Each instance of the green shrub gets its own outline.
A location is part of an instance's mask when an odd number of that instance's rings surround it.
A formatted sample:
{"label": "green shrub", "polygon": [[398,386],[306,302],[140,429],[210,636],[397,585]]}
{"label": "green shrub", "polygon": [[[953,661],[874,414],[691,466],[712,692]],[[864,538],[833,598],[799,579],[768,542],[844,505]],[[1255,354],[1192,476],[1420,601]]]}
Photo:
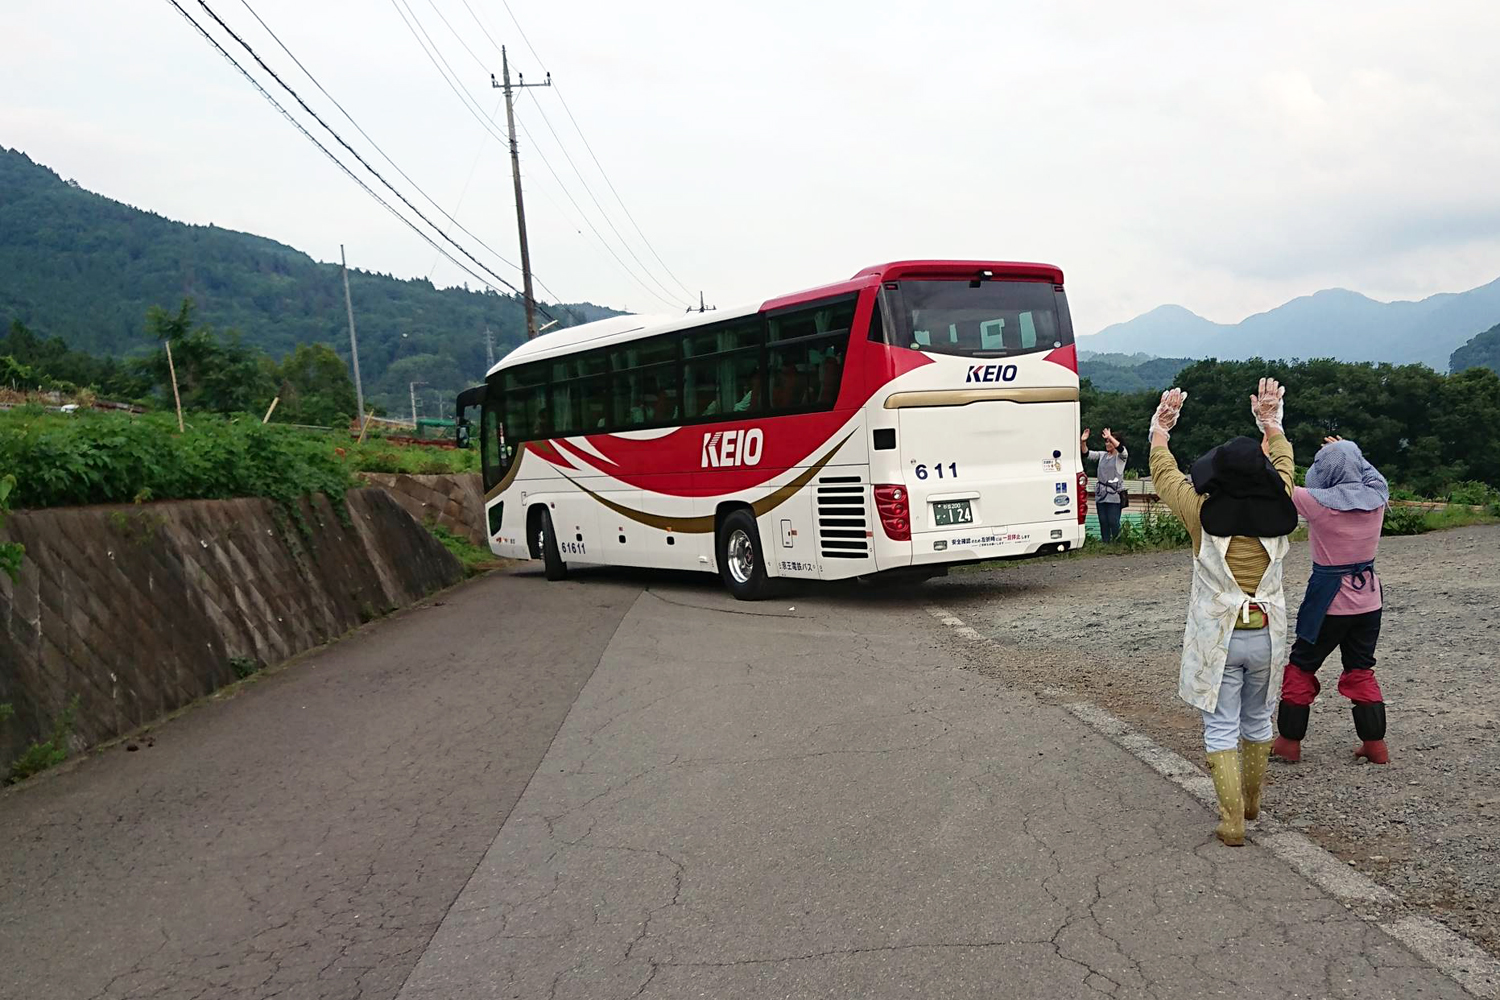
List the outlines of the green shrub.
{"label": "green shrub", "polygon": [[500,564],[489,548],[476,545],[466,537],[458,535],[430,518],[426,523],[427,530],[457,558],[463,566],[467,576],[474,576],[495,568]]}
{"label": "green shrub", "polygon": [[1163,507],[1151,506],[1144,511],[1141,521],[1142,533],[1148,543],[1156,547],[1171,548],[1187,546],[1191,543],[1191,537],[1186,527],[1179,518]]}
{"label": "green shrub", "polygon": [[32,743],[23,754],[11,764],[6,779],[6,783],[15,783],[63,762],[68,758],[70,751],[69,745],[80,697],[75,695],[65,708],[54,721],[47,740]]}
{"label": "green shrub", "polygon": [[231,669],[237,679],[244,679],[258,672],[261,668],[261,664],[254,658],[241,656],[235,656],[228,659]]}
{"label": "green shrub", "polygon": [[262,425],[257,418],[226,418],[202,413],[191,416],[186,433],[178,433],[173,414],[141,415],[84,411],[63,415],[25,407],[0,414],[0,468],[15,469],[18,481],[11,498],[16,507],[45,507],[102,503],[129,503],[146,496],[157,500],[265,497],[285,502],[322,492],[338,503],[351,483],[350,470],[338,456],[329,436],[276,425]]}
{"label": "green shrub", "polygon": [[1472,506],[1488,506],[1500,502],[1500,492],[1484,483],[1475,481],[1466,481],[1453,484],[1449,489],[1446,499],[1451,503]]}
{"label": "green shrub", "polygon": [[1428,532],[1431,528],[1426,511],[1419,508],[1400,506],[1388,506],[1385,513],[1382,534],[1389,536],[1409,536]]}
{"label": "green shrub", "polygon": [[[0,571],[10,576],[12,580],[18,579],[25,548],[20,543],[0,541]],[[8,505],[8,498],[17,483],[13,474],[0,475],[0,526],[3,526]]]}

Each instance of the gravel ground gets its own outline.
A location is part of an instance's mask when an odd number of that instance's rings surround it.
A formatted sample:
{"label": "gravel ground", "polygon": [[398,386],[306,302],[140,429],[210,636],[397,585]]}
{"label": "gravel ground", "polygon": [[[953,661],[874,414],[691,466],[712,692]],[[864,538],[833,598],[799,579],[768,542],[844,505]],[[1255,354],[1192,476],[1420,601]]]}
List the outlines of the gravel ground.
{"label": "gravel ground", "polygon": [[[1377,671],[1388,703],[1390,766],[1372,766],[1351,756],[1357,742],[1347,701],[1334,690],[1340,668],[1337,652],[1320,669],[1323,692],[1315,706],[1300,765],[1272,761],[1266,807],[1420,909],[1500,954],[1500,711],[1500,527],[1488,526],[1383,541],[1379,563],[1387,594]],[[1000,647],[989,646],[979,669],[1014,683],[1076,691],[1134,723],[1191,760],[1202,761],[1201,726],[1197,714],[1176,698],[1177,668],[1191,570],[1187,550],[1142,555],[1031,561],[957,573],[924,589],[923,600],[953,612]],[[1307,543],[1296,543],[1287,561],[1288,603],[1294,616],[1310,566]]]}

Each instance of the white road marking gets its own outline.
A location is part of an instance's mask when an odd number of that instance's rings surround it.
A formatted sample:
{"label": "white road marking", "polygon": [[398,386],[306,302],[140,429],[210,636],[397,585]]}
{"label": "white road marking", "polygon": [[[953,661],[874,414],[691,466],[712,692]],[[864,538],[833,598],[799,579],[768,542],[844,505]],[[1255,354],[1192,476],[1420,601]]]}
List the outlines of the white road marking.
{"label": "white road marking", "polygon": [[[1264,811],[1247,832],[1250,839],[1342,903],[1393,907],[1402,903],[1396,895],[1348,866],[1301,833],[1291,830]],[[1472,995],[1490,1000],[1500,997],[1500,962],[1466,938],[1430,918],[1410,915],[1379,925],[1383,931],[1432,964]],[[1211,777],[1179,754],[1160,745],[1113,714],[1086,700],[1070,702],[1063,707],[1071,714],[1210,808],[1217,806]],[[926,610],[936,619],[966,638],[990,641],[947,610],[929,605]],[[1049,688],[1042,693],[1052,697],[1071,696],[1061,689]]]}

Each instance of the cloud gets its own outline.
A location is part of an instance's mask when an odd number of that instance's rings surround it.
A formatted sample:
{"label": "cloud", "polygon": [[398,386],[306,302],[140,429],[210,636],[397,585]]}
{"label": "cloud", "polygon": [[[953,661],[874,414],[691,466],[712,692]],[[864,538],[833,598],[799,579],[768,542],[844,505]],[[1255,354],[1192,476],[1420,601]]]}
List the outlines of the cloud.
{"label": "cloud", "polygon": [[[551,69],[559,92],[529,91],[517,107],[535,269],[560,296],[652,310],[682,292],[636,235],[573,129],[570,110],[654,248],[688,286],[725,305],[842,277],[876,260],[920,255],[1051,259],[1067,271],[1079,329],[1096,329],[1170,300],[1227,321],[1331,284],[1412,297],[1479,284],[1500,274],[1500,73],[1491,51],[1500,30],[1500,5],[1461,2],[1434,12],[1387,0],[1225,5],[1173,0],[1143,9],[1072,0],[1043,5],[962,0],[937,6],[767,3],[717,6],[661,0],[639,10],[597,0],[557,4],[511,0],[539,60],[496,4],[471,4],[529,81]],[[359,192],[286,124],[171,11],[88,0],[62,9],[41,0],[10,0],[0,27],[19,55],[0,66],[0,124],[7,142],[90,187],[175,217],[247,227],[329,259],[343,241],[363,266],[404,275],[428,274],[435,254]],[[391,156],[441,204],[504,256],[517,259],[508,157],[461,106],[388,4],[262,0],[256,8]],[[485,113],[495,106],[487,75],[499,60],[462,3],[434,0],[479,58],[466,53],[425,3],[412,6]],[[293,81],[297,72],[237,4],[215,7]],[[304,79],[296,85],[337,123],[338,115]],[[552,132],[557,132],[593,191],[584,190]],[[441,262],[434,281],[473,280]]]}

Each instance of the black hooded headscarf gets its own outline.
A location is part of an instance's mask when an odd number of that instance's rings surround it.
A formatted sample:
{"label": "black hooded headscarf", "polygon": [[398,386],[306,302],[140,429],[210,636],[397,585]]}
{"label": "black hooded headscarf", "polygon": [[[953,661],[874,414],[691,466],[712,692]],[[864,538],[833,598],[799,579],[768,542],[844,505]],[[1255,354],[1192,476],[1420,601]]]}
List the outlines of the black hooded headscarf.
{"label": "black hooded headscarf", "polygon": [[1191,478],[1196,492],[1207,497],[1199,514],[1204,532],[1216,536],[1278,537],[1290,534],[1298,525],[1297,512],[1283,481],[1254,439],[1241,436],[1215,447],[1196,460],[1191,467]]}

